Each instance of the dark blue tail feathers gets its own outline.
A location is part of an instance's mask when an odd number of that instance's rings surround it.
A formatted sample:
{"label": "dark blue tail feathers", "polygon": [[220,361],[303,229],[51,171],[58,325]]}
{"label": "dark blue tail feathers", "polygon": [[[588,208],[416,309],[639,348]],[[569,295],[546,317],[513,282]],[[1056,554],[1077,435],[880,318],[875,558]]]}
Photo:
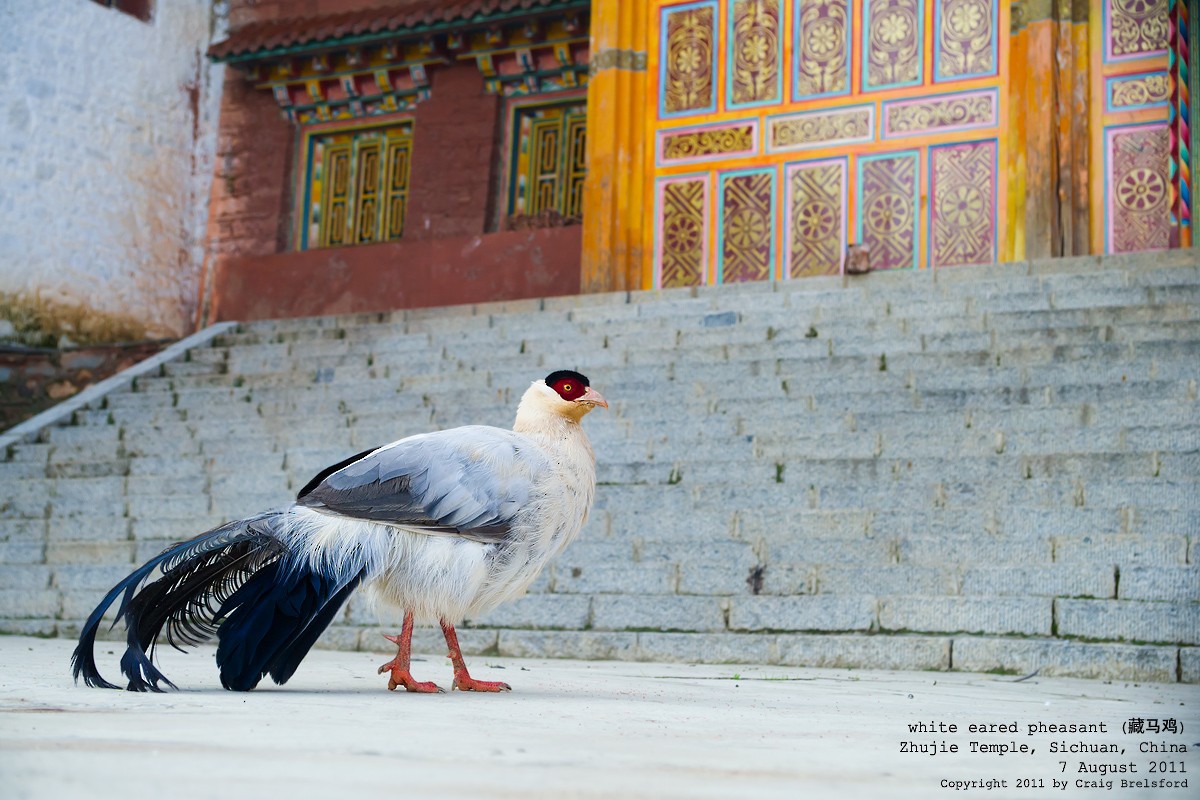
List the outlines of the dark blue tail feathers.
{"label": "dark blue tail feathers", "polygon": [[[217,637],[221,681],[228,689],[250,690],[268,673],[280,685],[286,681],[363,577],[335,580],[284,557],[288,550],[275,531],[282,512],[269,513],[233,522],[167,549],[112,588],[87,620],[72,658],[73,675],[92,687],[121,688],[101,677],[95,662],[95,640],[105,613],[122,594],[116,617],[127,625],[127,647],[120,664],[131,691],[163,691],[162,686],[175,687],[153,664],[153,654],[161,633],[169,644],[179,649]],[[145,583],[157,571],[162,574],[155,581]]]}

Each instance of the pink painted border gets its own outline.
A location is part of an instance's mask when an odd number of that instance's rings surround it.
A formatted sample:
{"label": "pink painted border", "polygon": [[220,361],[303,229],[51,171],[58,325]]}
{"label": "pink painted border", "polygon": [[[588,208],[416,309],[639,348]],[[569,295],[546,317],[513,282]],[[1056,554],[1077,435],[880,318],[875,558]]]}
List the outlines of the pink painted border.
{"label": "pink painted border", "polygon": [[837,274],[842,275],[844,271],[848,239],[849,188],[848,181],[848,158],[844,157],[787,163],[784,168],[784,257],[781,266],[781,280],[803,280],[791,277],[790,270],[792,251],[792,184],[791,177],[793,172],[803,169],[832,165],[840,167],[841,183],[840,244],[840,256]]}
{"label": "pink painted border", "polygon": [[[945,133],[952,133],[994,127],[998,121],[999,96],[998,89],[986,89],[978,91],[929,96],[917,99],[898,101],[885,101],[883,105],[882,135],[883,139],[897,139]],[[932,127],[906,132],[891,132],[890,127],[891,109],[926,103],[962,99],[986,95],[991,101],[991,117],[986,121],[946,127]]]}
{"label": "pink painted border", "polygon": [[699,181],[704,184],[704,210],[702,228],[702,256],[700,276],[702,285],[708,285],[710,265],[708,257],[709,253],[708,243],[711,221],[711,204],[712,188],[711,173],[699,173],[660,179],[656,182],[655,194],[654,239],[655,243],[654,250],[655,255],[654,270],[654,289],[662,288],[663,238],[663,194],[666,186],[673,183]]}
{"label": "pink painted border", "polygon": [[[656,164],[660,166],[671,166],[721,160],[730,158],[757,155],[759,148],[759,118],[748,119],[714,124],[699,125],[661,130],[657,132],[656,151]],[[750,125],[752,144],[749,150],[727,152],[689,158],[666,159],[664,155],[666,137],[706,130],[719,130]]]}

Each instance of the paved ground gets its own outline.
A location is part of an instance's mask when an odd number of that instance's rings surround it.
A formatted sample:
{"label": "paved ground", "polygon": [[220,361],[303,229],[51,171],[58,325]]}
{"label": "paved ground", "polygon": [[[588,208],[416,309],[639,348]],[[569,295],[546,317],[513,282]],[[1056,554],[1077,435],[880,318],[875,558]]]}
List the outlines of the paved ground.
{"label": "paved ground", "polygon": [[[167,673],[184,690],[155,696],[74,687],[66,670],[72,642],[0,636],[0,798],[63,798],[315,797],[482,798],[927,798],[959,794],[951,782],[1004,781],[1006,786],[967,788],[968,794],[1003,797],[1193,797],[1200,782],[1200,687],[926,672],[894,672],[475,658],[476,677],[508,681],[515,691],[501,695],[388,693],[375,673],[381,654],[314,652],[290,684],[239,695],[219,689],[210,651],[162,654]],[[448,684],[449,664],[439,656],[415,663],[415,676]],[[1105,725],[1106,733],[1028,733],[1036,723]],[[1171,780],[1189,780],[1191,788],[1122,788],[1121,781],[1159,779],[1159,761]],[[1124,752],[1057,754],[1050,747],[1061,740],[1068,746],[1112,744]],[[1187,752],[1148,755],[1138,750],[1142,742],[1186,746]],[[1130,719],[1142,719],[1146,729],[1182,728],[1182,733],[1123,734]],[[1017,732],[969,733],[968,724],[1015,724]],[[1001,748],[1027,746],[1032,752],[972,752],[972,741]],[[954,732],[909,732],[917,722],[958,726]],[[901,752],[905,742],[936,747],[936,754]],[[1137,773],[1081,772],[1081,763],[1109,770],[1133,767]],[[101,668],[116,678],[116,655],[106,656]],[[1076,781],[1100,781],[1100,786],[1077,786]]]}

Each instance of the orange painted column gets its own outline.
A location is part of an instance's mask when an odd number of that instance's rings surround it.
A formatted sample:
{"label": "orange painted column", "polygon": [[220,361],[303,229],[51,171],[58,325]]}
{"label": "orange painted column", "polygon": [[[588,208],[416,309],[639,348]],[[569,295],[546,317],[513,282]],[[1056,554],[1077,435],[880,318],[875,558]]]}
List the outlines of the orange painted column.
{"label": "orange painted column", "polygon": [[588,171],[584,186],[583,241],[581,260],[581,292],[627,291],[641,287],[643,229],[647,225],[644,171],[644,145],[647,86],[646,58],[647,12],[644,3],[633,0],[594,0],[591,7],[591,34],[588,96],[587,149]]}
{"label": "orange painted column", "polygon": [[1010,159],[1009,244],[1013,259],[1036,259],[1090,253],[1091,201],[1089,190],[1091,138],[1089,132],[1089,105],[1092,88],[1089,65],[1089,0],[1026,0],[1013,3],[1012,64],[1010,83]]}

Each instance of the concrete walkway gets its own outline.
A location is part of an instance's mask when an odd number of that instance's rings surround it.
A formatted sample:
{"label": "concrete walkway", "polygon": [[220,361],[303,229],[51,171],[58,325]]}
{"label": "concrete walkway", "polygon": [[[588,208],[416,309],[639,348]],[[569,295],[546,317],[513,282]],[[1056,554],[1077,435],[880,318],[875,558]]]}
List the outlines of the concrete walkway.
{"label": "concrete walkway", "polygon": [[[68,673],[70,641],[0,636],[0,798],[41,798],[378,798],[926,798],[958,795],[952,782],[1006,782],[966,789],[969,795],[995,797],[1195,797],[1200,781],[1200,687],[964,674],[473,658],[475,677],[508,681],[515,690],[503,695],[388,693],[374,669],[387,657],[368,653],[313,652],[290,684],[241,694],[220,690],[210,648],[188,654],[162,652],[164,671],[184,690],[156,696],[74,687]],[[1121,780],[1152,780],[1151,763],[1164,762],[1169,780],[1189,780],[1190,788],[1122,788]],[[449,684],[449,663],[439,657],[414,663],[415,677]],[[1105,733],[1028,733],[1037,723],[1105,726]],[[1056,741],[1070,746],[1112,744],[1122,753],[1051,753]],[[1143,719],[1146,728],[1180,726],[1183,733],[1122,734],[1129,719]],[[101,642],[102,672],[116,680],[117,646]],[[1142,742],[1186,746],[1187,752],[1148,755],[1138,749]],[[1015,724],[1017,732],[969,733],[968,724]],[[1081,763],[1114,770],[1132,764],[1137,773],[1080,772]],[[1027,745],[1029,752],[972,752],[972,741],[1003,750]],[[904,742],[936,747],[934,755],[902,752]],[[917,722],[947,726],[946,732],[909,732]],[[1032,780],[1034,788],[1017,788],[1021,779]]]}

